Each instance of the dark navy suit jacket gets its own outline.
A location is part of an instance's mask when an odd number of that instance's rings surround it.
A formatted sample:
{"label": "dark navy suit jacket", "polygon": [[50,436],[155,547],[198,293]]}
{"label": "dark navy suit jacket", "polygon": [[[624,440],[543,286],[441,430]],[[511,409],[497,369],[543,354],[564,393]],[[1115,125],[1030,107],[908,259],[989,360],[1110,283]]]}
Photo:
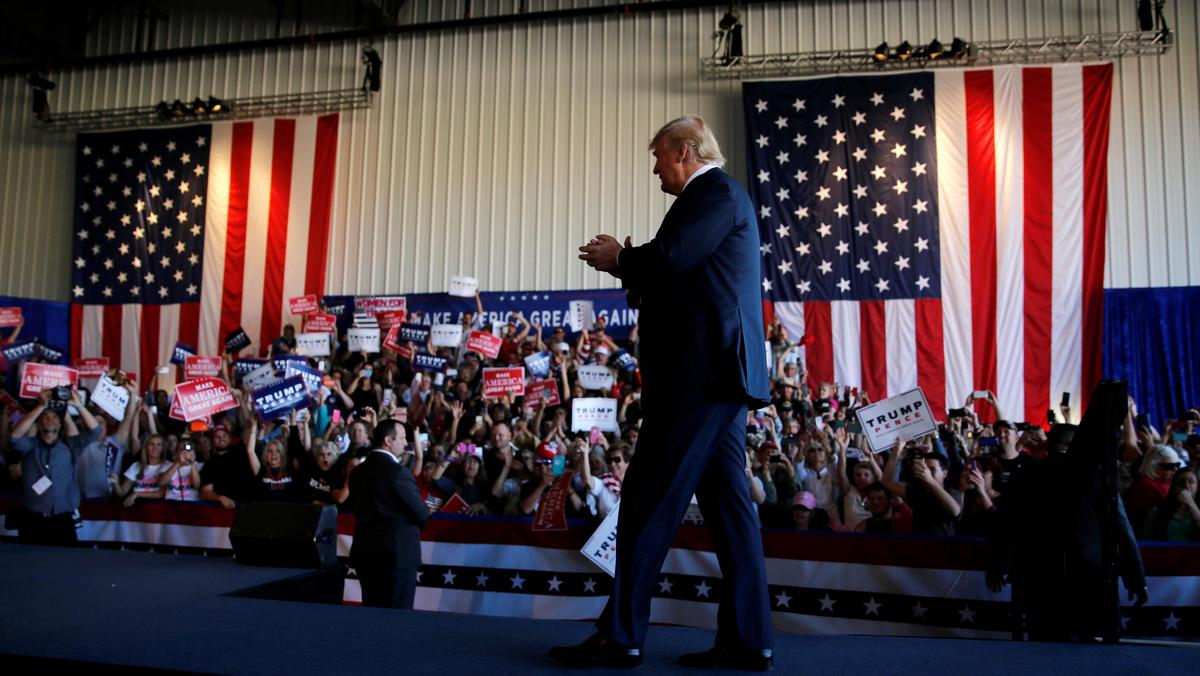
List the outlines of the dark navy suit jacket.
{"label": "dark navy suit jacket", "polygon": [[693,395],[721,399],[744,399],[752,409],[767,405],[769,398],[760,289],[761,259],[759,232],[753,206],[745,190],[729,175],[714,167],[692,180],[671,206],[653,240],[620,252],[618,274],[639,311],[639,330],[643,386],[642,405],[648,412],[663,404]]}
{"label": "dark navy suit jacket", "polygon": [[356,521],[350,556],[352,564],[369,563],[400,568],[417,568],[420,564],[420,529],[426,525],[430,515],[410,469],[406,466],[376,452],[370,452],[349,476],[350,496]]}

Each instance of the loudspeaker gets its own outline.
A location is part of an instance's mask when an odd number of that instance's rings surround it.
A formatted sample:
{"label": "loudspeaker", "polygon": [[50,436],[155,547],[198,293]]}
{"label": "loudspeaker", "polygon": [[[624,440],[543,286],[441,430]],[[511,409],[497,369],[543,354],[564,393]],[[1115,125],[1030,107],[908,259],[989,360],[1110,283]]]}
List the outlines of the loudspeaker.
{"label": "loudspeaker", "polygon": [[337,565],[336,544],[337,512],[335,506],[292,503],[247,503],[238,507],[229,534],[235,557],[240,563],[276,567],[307,568],[329,568]]}

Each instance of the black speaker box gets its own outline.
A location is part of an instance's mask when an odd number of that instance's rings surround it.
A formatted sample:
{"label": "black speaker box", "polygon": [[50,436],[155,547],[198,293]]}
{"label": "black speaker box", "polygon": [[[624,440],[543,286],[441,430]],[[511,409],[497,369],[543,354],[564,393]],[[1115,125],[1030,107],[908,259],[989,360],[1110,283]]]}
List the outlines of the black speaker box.
{"label": "black speaker box", "polygon": [[229,534],[235,557],[240,563],[276,567],[307,568],[329,568],[337,566],[336,539],[337,513],[335,506],[292,503],[247,503],[238,507]]}

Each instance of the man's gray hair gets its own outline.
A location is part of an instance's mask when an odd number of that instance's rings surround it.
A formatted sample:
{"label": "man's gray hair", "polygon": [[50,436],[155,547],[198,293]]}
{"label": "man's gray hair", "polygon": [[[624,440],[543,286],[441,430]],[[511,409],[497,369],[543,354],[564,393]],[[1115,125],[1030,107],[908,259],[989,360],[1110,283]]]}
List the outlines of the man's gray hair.
{"label": "man's gray hair", "polygon": [[694,115],[684,115],[667,123],[657,132],[648,145],[648,149],[653,150],[661,138],[666,139],[677,145],[681,144],[688,146],[694,159],[703,164],[714,164],[718,166],[723,166],[725,159],[720,150],[718,142],[708,126],[701,117]]}

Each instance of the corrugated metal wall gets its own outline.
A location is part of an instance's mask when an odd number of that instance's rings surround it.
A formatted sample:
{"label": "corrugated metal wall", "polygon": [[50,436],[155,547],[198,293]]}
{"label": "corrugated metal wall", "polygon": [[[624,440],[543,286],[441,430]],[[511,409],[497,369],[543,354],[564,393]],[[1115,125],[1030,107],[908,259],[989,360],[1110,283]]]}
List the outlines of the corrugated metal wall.
{"label": "corrugated metal wall", "polygon": [[[455,274],[476,274],[488,290],[610,287],[608,277],[589,272],[574,256],[574,247],[599,231],[649,238],[669,204],[652,177],[645,143],[660,123],[682,112],[698,112],[714,124],[736,176],[745,174],[739,83],[701,81],[698,60],[711,52],[710,34],[724,8],[704,8],[397,36],[375,41],[384,59],[384,88],[373,109],[347,113],[340,141],[328,292],[437,291]],[[1117,64],[1111,150],[1109,249],[1105,283],[1111,287],[1200,284],[1200,229],[1191,225],[1200,215],[1200,60],[1196,3],[1168,2],[1178,45],[1165,56],[1123,60]],[[923,42],[934,36],[982,39],[1133,29],[1133,3],[1108,0],[1011,0],[971,1],[827,0],[814,2],[753,4],[742,8],[748,53],[870,46],[882,40]],[[32,130],[27,85],[10,76],[0,82],[0,294],[67,299],[73,139]],[[359,44],[342,43],[56,73],[55,110],[91,109],[213,94],[229,97],[356,86],[360,79]],[[173,14],[161,47],[274,36],[274,18],[256,23],[195,11]],[[402,5],[402,22],[458,18],[462,3],[410,2]],[[126,43],[128,22],[101,23],[88,49],[103,54]],[[510,12],[517,2],[475,2],[475,16]],[[529,10],[601,4],[601,2],[528,2]]]}

